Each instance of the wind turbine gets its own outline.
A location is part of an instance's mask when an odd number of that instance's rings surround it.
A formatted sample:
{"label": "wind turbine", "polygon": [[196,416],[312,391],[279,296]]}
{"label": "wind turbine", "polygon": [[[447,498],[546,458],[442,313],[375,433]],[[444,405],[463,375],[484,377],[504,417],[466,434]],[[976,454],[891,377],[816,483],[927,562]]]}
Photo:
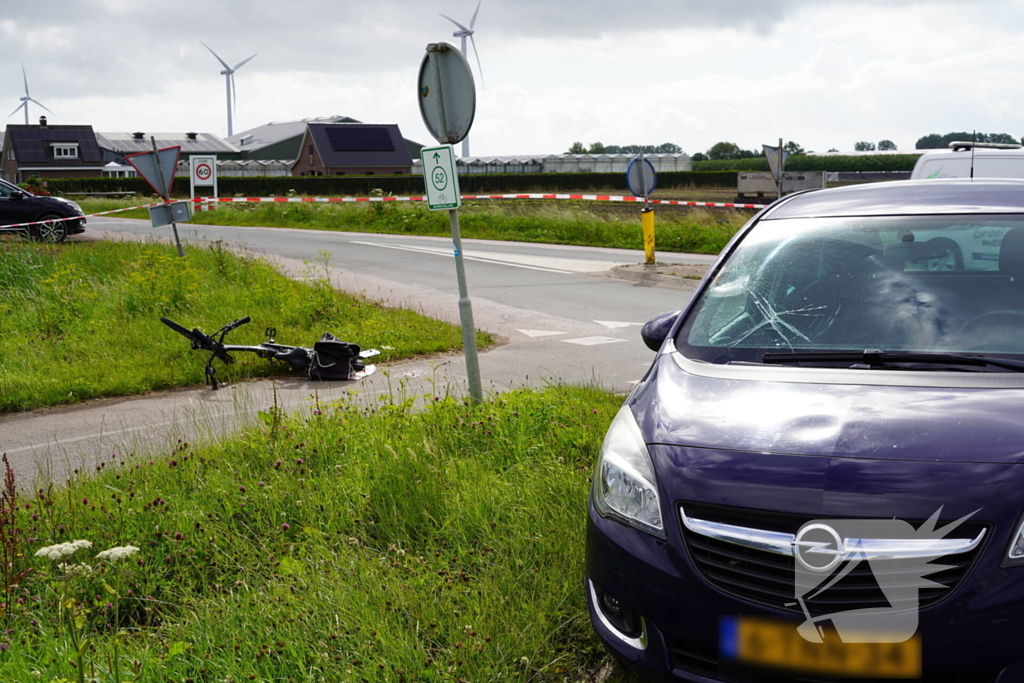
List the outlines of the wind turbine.
{"label": "wind turbine", "polygon": [[[459,30],[455,31],[452,35],[457,38],[461,38],[461,51],[464,57],[468,59],[467,46],[467,38],[471,41],[478,66],[478,70],[481,80],[481,86],[483,86],[484,80],[478,52],[473,36],[475,32],[474,28],[482,1],[478,0],[477,6],[473,14],[468,28],[450,17],[442,13],[439,14],[457,26]],[[462,148],[462,157],[469,157],[469,142],[467,137],[463,139]]]}
{"label": "wind turbine", "polygon": [[22,67],[25,90],[25,96],[20,98],[21,103],[8,117],[13,116],[20,109],[24,108],[25,121],[25,125],[29,125],[29,116],[28,103],[33,102],[52,114],[53,112],[44,105],[30,96],[28,83],[23,63],[22,62]]}
{"label": "wind turbine", "polygon": [[257,53],[237,64],[232,68],[211,49],[211,48],[201,41],[201,44],[222,64],[225,69],[219,73],[226,76],[227,110],[227,137],[233,136],[232,102],[237,102],[233,73],[257,55]]}

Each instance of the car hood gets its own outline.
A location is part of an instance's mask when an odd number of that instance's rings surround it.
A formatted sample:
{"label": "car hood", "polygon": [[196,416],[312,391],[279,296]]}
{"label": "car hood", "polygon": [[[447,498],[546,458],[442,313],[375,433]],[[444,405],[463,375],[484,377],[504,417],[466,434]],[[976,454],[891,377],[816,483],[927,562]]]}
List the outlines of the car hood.
{"label": "car hood", "polygon": [[52,196],[35,196],[34,198],[38,200],[43,200],[48,204],[61,207],[72,214],[82,215],[83,213],[75,202],[66,199],[62,197]]}
{"label": "car hood", "polygon": [[687,373],[667,354],[662,354],[628,401],[647,443],[775,454],[928,461],[1014,463],[1024,462],[1024,428],[1020,427],[1024,408],[1024,389],[941,388],[783,382],[710,378]]}

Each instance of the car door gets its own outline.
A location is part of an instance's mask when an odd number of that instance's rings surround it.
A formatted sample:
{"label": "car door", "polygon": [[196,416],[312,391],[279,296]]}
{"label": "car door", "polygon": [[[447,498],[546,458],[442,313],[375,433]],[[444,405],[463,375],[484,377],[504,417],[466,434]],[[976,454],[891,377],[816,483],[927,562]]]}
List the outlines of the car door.
{"label": "car door", "polygon": [[[5,182],[0,181],[0,225],[10,225],[32,221],[38,208],[32,197],[15,186]],[[20,198],[15,198],[14,194],[20,192],[24,196]]]}

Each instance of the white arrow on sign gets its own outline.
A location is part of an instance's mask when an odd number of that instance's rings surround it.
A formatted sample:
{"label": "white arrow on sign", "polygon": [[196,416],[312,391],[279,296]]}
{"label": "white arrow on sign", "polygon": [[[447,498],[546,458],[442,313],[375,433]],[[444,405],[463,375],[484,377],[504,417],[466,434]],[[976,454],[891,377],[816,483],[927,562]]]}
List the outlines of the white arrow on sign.
{"label": "white arrow on sign", "polygon": [[424,174],[424,180],[428,206],[428,210],[447,210],[456,209],[461,206],[461,199],[457,171],[452,147],[448,145],[421,149],[421,162]]}

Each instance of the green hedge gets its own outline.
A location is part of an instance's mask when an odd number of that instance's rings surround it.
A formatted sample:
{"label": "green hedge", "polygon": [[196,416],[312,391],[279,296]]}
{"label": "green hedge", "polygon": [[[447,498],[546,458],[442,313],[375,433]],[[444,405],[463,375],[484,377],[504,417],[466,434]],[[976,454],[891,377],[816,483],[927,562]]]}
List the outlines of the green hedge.
{"label": "green hedge", "polygon": [[[866,172],[875,171],[912,171],[916,162],[921,156],[917,154],[888,155],[824,156],[801,155],[789,157],[785,170],[790,171]],[[718,171],[769,171],[765,157],[754,157],[745,159],[700,161],[693,164],[695,171],[705,172]]]}
{"label": "green hedge", "polygon": [[[376,189],[394,195],[420,195],[424,193],[423,178],[417,175],[382,176],[263,177],[220,177],[219,182],[220,196],[283,196],[292,191],[299,195],[322,196],[366,196]],[[459,180],[463,194],[489,194],[523,192],[585,192],[597,190],[627,190],[624,173],[569,173],[565,174],[495,174],[461,175]],[[150,197],[152,190],[142,178],[92,178],[88,179],[47,179],[49,191],[53,194],[116,192],[127,191]],[[701,187],[736,187],[736,174],[731,171],[706,172],[665,172],[658,175],[658,188]],[[177,178],[174,190],[176,196],[187,196],[188,184],[186,178]]]}

